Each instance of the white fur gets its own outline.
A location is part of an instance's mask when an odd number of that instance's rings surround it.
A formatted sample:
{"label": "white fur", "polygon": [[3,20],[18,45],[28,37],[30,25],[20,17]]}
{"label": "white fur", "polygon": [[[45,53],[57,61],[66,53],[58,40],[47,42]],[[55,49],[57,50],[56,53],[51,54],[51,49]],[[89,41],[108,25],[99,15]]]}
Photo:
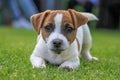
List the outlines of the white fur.
{"label": "white fur", "polygon": [[[99,60],[96,58],[91,56],[90,52],[90,48],[91,46],[92,40],[89,29],[87,24],[83,25],[82,26],[78,28],[77,34],[76,36],[80,44],[80,50],[78,53],[78,47],[76,39],[75,39],[71,45],[69,45],[69,42],[68,42],[66,37],[60,33],[60,29],[62,18],[62,14],[57,14],[54,19],[55,21],[55,28],[56,28],[54,32],[50,34],[50,35],[47,40],[47,42],[46,44],[42,37],[40,32],[40,35],[38,35],[38,41],[34,50],[30,58],[31,62],[34,68],[35,67],[40,68],[44,68],[46,67],[45,63],[45,59],[46,60],[53,64],[58,64],[60,65],[59,68],[63,68],[76,69],[79,65],[80,64],[79,57],[79,53],[81,53],[84,59],[91,60]],[[51,51],[50,48],[54,47],[51,44],[54,39],[58,38],[64,41],[62,47],[62,48],[66,49],[60,54],[57,54]],[[91,17],[89,14],[88,17],[90,17],[94,19],[95,19],[97,18]]]}
{"label": "white fur", "polygon": [[60,33],[61,28],[62,16],[64,15],[60,14],[57,14],[54,19],[55,23],[55,31],[53,32],[59,32]]}

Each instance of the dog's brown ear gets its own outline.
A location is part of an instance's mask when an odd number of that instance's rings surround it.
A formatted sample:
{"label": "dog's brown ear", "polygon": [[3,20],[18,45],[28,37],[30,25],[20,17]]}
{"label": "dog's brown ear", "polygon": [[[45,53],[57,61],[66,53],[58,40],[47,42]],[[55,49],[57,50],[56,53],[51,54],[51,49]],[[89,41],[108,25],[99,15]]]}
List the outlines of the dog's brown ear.
{"label": "dog's brown ear", "polygon": [[82,25],[83,25],[88,22],[88,18],[79,12],[76,11],[72,9],[68,9],[68,11],[70,14],[72,18],[74,26],[78,27]]}
{"label": "dog's brown ear", "polygon": [[41,28],[46,17],[50,12],[50,10],[48,10],[46,11],[41,13],[35,14],[31,16],[30,20],[34,28],[39,35],[40,32],[40,28]]}

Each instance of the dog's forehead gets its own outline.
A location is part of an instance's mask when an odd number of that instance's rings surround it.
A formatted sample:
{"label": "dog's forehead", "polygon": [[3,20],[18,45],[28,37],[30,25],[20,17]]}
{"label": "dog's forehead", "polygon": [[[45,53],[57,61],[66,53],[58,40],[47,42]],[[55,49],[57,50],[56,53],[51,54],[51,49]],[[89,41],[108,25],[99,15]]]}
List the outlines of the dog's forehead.
{"label": "dog's forehead", "polygon": [[55,17],[57,14],[61,14],[62,16],[62,23],[67,22],[65,23],[69,22],[67,23],[72,23],[72,19],[70,13],[68,11],[60,10],[54,10],[50,12],[48,16],[47,16],[45,20],[46,24],[48,23],[52,23],[55,22]]}
{"label": "dog's forehead", "polygon": [[66,16],[65,14],[69,15],[69,12],[64,10],[52,10],[50,13],[50,15],[54,14],[52,15],[56,14],[54,15],[58,14],[62,14]]}

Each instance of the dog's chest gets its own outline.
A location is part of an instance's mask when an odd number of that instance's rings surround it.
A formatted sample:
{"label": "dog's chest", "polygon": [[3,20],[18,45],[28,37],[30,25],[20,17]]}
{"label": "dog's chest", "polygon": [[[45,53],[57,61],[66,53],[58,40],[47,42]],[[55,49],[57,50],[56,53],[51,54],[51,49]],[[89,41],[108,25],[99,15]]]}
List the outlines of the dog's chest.
{"label": "dog's chest", "polygon": [[53,64],[60,64],[67,60],[68,59],[72,57],[71,51],[65,50],[67,51],[65,51],[60,54],[58,54],[48,51],[48,53],[46,53],[46,56],[44,56],[47,61]]}

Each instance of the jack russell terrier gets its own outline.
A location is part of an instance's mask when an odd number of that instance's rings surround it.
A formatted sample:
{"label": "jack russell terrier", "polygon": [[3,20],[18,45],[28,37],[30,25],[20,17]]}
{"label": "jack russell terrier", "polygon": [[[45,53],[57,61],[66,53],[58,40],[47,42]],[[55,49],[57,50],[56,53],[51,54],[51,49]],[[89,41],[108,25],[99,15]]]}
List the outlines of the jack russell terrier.
{"label": "jack russell terrier", "polygon": [[87,22],[93,20],[97,20],[97,17],[90,13],[81,13],[71,9],[66,10],[68,11],[62,10],[48,10],[44,12],[36,14],[32,16],[31,17],[31,22],[34,28],[38,34],[37,43],[33,52],[30,58],[30,60],[33,66],[34,69],[34,67],[41,68],[46,68],[45,60],[53,64],[55,64],[59,65],[59,68],[63,68],[72,70],[76,69],[80,65],[79,54],[81,54],[85,60],[98,60],[98,58],[94,57],[92,57],[90,53],[90,49],[92,41],[91,35],[88,27]]}

